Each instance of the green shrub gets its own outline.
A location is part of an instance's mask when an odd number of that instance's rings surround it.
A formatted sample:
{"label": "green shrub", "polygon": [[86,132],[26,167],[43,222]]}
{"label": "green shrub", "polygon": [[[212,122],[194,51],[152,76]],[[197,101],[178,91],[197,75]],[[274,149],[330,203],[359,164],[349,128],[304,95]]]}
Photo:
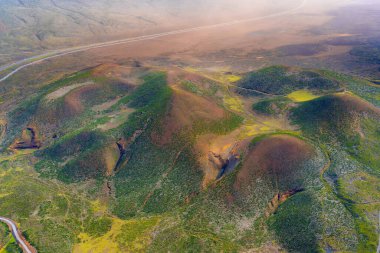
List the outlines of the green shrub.
{"label": "green shrub", "polygon": [[273,99],[265,99],[256,103],[252,105],[252,108],[255,112],[266,115],[277,115],[282,113],[288,108],[288,104],[292,101],[286,98],[275,98]]}
{"label": "green shrub", "polygon": [[[307,70],[293,71],[286,67],[282,66],[273,66],[271,67],[265,68],[258,71],[249,73],[239,82],[239,86],[249,90],[258,91],[264,93],[280,95],[285,95],[297,90],[306,88],[320,90],[335,90],[340,87],[338,82],[329,79],[316,72]],[[240,93],[250,95],[243,90],[239,90]]]}
{"label": "green shrub", "polygon": [[94,237],[98,237],[103,235],[107,233],[111,229],[112,225],[112,219],[111,219],[107,217],[101,217],[99,218],[89,218],[85,223],[85,232],[89,234],[90,236]]}
{"label": "green shrub", "polygon": [[321,207],[317,200],[312,195],[307,192],[301,192],[290,198],[280,206],[275,214],[271,216],[268,222],[269,228],[274,231],[278,239],[289,252],[319,252],[317,240],[317,235],[321,232],[321,227],[318,215],[320,211]]}

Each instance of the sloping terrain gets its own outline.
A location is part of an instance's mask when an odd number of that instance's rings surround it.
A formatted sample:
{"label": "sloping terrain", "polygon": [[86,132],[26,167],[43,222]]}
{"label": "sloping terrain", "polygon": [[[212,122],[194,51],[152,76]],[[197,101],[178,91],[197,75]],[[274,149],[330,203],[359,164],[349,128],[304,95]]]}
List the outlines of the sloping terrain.
{"label": "sloping terrain", "polygon": [[[375,218],[379,204],[377,194],[370,188],[364,187],[359,182],[358,178],[374,180],[375,185],[379,183],[379,158],[378,154],[380,150],[378,144],[380,139],[379,128],[380,112],[378,108],[367,102],[355,96],[348,94],[335,94],[304,103],[293,111],[293,118],[301,127],[305,133],[324,145],[327,153],[331,161],[331,165],[327,170],[326,180],[332,182],[333,188],[337,192],[337,196],[351,213],[358,218],[356,220],[356,229],[361,238],[358,250],[363,252],[375,250],[377,242],[376,235],[376,225]],[[361,198],[356,198],[359,194]]]}
{"label": "sloping terrain", "polygon": [[[312,252],[333,250],[348,252],[370,252],[376,247],[376,211],[379,205],[378,182],[379,109],[370,102],[377,99],[366,90],[369,82],[332,72],[286,67],[271,67],[251,73],[214,72],[174,67],[143,67],[133,62],[122,64],[105,64],[71,74],[38,89],[33,96],[11,107],[4,120],[0,178],[3,187],[0,193],[0,214],[18,221],[25,236],[32,245],[42,252],[53,252],[58,249],[62,252],[152,252],[185,251],[239,252],[243,251],[264,252],[282,251],[295,252]],[[245,89],[259,89],[257,94],[241,94],[241,86],[248,85]],[[12,244],[6,237],[0,237],[0,243]]]}
{"label": "sloping terrain", "polygon": [[298,175],[298,169],[307,161],[313,157],[313,148],[300,140],[293,137],[281,135],[266,139],[256,144],[252,151],[248,154],[243,166],[239,171],[235,185],[236,191],[244,193],[245,192],[249,193],[250,192],[249,188],[252,183],[259,178],[269,182],[268,188],[272,188],[280,193],[290,190],[297,189],[302,189],[305,187],[302,183],[302,176]]}
{"label": "sloping terrain", "polygon": [[318,72],[309,70],[303,70],[282,66],[274,66],[262,69],[256,72],[249,73],[244,79],[239,82],[239,86],[247,90],[241,90],[242,94],[249,93],[260,93],[272,95],[285,95],[297,90],[304,89],[323,91],[329,91],[338,90],[340,87],[336,81],[326,78]]}
{"label": "sloping terrain", "polygon": [[319,98],[305,103],[296,109],[294,111],[294,119],[302,125],[304,131],[310,134],[318,134],[322,138],[330,138],[334,136],[343,141],[349,141],[359,134],[362,138],[366,138],[362,130],[362,121],[366,120],[378,120],[380,116],[380,110],[371,104],[355,96],[343,93],[345,94],[336,94]]}

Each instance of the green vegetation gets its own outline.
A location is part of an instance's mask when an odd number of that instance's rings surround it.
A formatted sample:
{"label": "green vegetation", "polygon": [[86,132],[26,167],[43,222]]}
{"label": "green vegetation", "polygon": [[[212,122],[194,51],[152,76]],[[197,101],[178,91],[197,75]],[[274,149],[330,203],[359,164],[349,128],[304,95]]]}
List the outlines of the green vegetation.
{"label": "green vegetation", "polygon": [[7,243],[9,239],[10,233],[9,229],[7,225],[3,223],[1,223],[0,226],[0,249]]}
{"label": "green vegetation", "polygon": [[[378,242],[378,238],[376,230],[376,225],[368,219],[368,213],[371,213],[376,216],[378,213],[378,209],[379,205],[371,205],[371,203],[365,204],[356,203],[353,199],[357,200],[359,202],[363,202],[370,194],[377,193],[372,191],[369,188],[359,187],[356,185],[353,187],[349,186],[345,180],[347,178],[341,178],[337,183],[336,187],[338,190],[339,197],[342,199],[346,207],[353,216],[356,217],[355,222],[357,232],[359,236],[360,240],[357,250],[359,252],[372,252],[376,250]],[[362,195],[363,199],[359,199],[355,196],[350,195],[346,193],[347,189],[353,190],[349,188],[353,188],[358,191],[358,195]],[[376,183],[379,183],[379,179],[377,177]]]}
{"label": "green vegetation", "polygon": [[378,173],[380,173],[380,158],[378,154],[380,153],[380,129],[379,122],[375,120],[371,119],[364,119],[361,125],[364,137],[360,142],[359,147],[353,147],[350,151],[351,154],[356,155],[359,160],[363,163],[368,165],[372,168]]}
{"label": "green vegetation", "polygon": [[21,253],[23,252],[21,248],[18,245],[14,238],[12,237],[8,242],[2,250],[0,247],[0,253]]}
{"label": "green vegetation", "polygon": [[3,146],[8,146],[15,136],[21,131],[37,112],[39,105],[43,98],[48,94],[62,87],[67,86],[75,82],[88,80],[90,76],[90,71],[85,71],[79,72],[71,76],[64,78],[44,87],[37,92],[27,100],[24,101],[18,105],[16,109],[8,113],[9,122],[8,123],[9,127],[7,129],[7,141],[3,142]]}
{"label": "green vegetation", "polygon": [[292,102],[288,99],[283,97],[277,97],[279,98],[265,99],[260,101],[254,104],[253,103],[252,109],[256,112],[260,114],[268,115],[272,115],[274,116],[282,114],[289,108],[289,103]]}
{"label": "green vegetation", "polygon": [[322,70],[324,71],[320,71],[323,75],[330,79],[335,80],[340,83],[341,86],[344,87],[358,96],[379,107],[380,105],[380,89],[367,80],[348,75],[327,70]]}
{"label": "green vegetation", "polygon": [[199,121],[195,123],[194,129],[194,133],[198,135],[206,133],[212,133],[220,135],[223,135],[228,133],[234,130],[239,127],[242,123],[244,119],[244,118],[236,114],[232,113],[227,113],[227,114],[224,119],[215,122],[211,122]]}
{"label": "green vegetation", "polygon": [[[105,176],[106,164],[105,157],[102,155],[105,148],[115,146],[117,138],[113,135],[120,135],[128,138],[136,131],[143,128],[159,110],[165,110],[166,102],[170,96],[170,90],[166,86],[165,73],[154,73],[144,77],[145,82],[131,95],[120,100],[112,107],[108,111],[117,110],[123,103],[128,102],[128,106],[136,109],[136,111],[130,115],[126,124],[122,124],[119,128],[114,130],[111,136],[104,133],[99,130],[93,130],[94,123],[92,122],[82,128],[61,137],[52,145],[41,151],[37,152],[37,156],[42,158],[36,166],[37,170],[44,176],[56,178],[68,183],[81,181],[92,178],[99,179]],[[90,93],[92,102],[89,106],[93,106],[95,101],[102,103],[103,101],[96,98],[93,93]],[[97,120],[95,125],[104,123],[107,119],[107,117]],[[81,117],[89,117],[86,114]]]}
{"label": "green vegetation", "polygon": [[[99,178],[104,174],[105,166],[101,159],[102,157],[102,149],[107,143],[107,139],[103,134],[98,131],[87,132],[86,130],[78,133],[74,133],[63,137],[51,146],[35,154],[42,159],[36,166],[37,171],[41,173],[43,176],[52,178],[56,177],[65,182],[73,182],[83,180],[90,178]],[[65,166],[59,166],[59,163],[65,163]],[[66,163],[64,159],[70,159]]]}
{"label": "green vegetation", "polygon": [[321,211],[321,207],[317,200],[314,196],[307,192],[302,192],[292,197],[279,207],[278,211],[268,220],[268,225],[270,229],[274,231],[279,241],[291,252],[319,252],[317,235],[321,232],[321,227],[319,217]]}
{"label": "green vegetation", "polygon": [[298,90],[300,91],[295,91],[289,94],[288,95],[287,97],[293,101],[296,102],[304,102],[312,100],[318,97],[318,96],[313,95],[312,93],[306,90]]}
{"label": "green vegetation", "polygon": [[[0,182],[1,186],[0,193],[0,215],[11,218],[20,223],[20,227],[32,245],[38,250],[44,252],[71,252],[71,246],[76,242],[76,236],[82,230],[81,225],[91,214],[92,216],[89,203],[82,194],[74,194],[71,189],[62,184],[39,178],[29,164],[30,156],[25,156],[17,158],[9,156],[9,160],[4,160],[0,166]],[[24,229],[27,229],[26,234]]]}
{"label": "green vegetation", "polygon": [[378,241],[375,228],[377,221],[369,219],[376,215],[374,209],[379,198],[374,190],[367,187],[363,187],[356,178],[369,178],[365,181],[373,180],[375,185],[379,179],[379,173],[378,168],[379,162],[378,158],[380,137],[379,120],[379,115],[371,105],[351,95],[343,95],[327,96],[311,101],[305,103],[293,110],[293,118],[306,135],[327,146],[328,153],[332,161],[327,173],[329,179],[335,181],[334,188],[337,197],[354,219],[355,229],[359,239],[357,250],[359,252],[370,252],[375,251]]}
{"label": "green vegetation", "polygon": [[188,81],[184,81],[182,82],[181,83],[181,84],[185,89],[186,90],[196,94],[199,94],[201,92],[198,86],[192,82]]}
{"label": "green vegetation", "polygon": [[111,219],[107,217],[102,217],[98,218],[90,218],[86,221],[85,222],[85,229],[84,229],[86,233],[93,237],[99,237],[105,234],[109,231],[110,231],[112,224],[112,219]]}
{"label": "green vegetation", "polygon": [[[338,83],[323,76],[317,72],[309,70],[295,70],[282,66],[274,66],[266,68],[254,72],[248,73],[246,77],[239,82],[239,86],[249,90],[259,91],[263,93],[279,95],[285,95],[297,90],[303,89],[307,89],[321,91],[327,91],[336,90],[340,87]],[[245,91],[239,91],[240,93],[245,94]]]}
{"label": "green vegetation", "polygon": [[16,243],[8,227],[5,223],[0,223],[0,253],[17,252],[22,252],[18,245]]}
{"label": "green vegetation", "polygon": [[349,142],[356,143],[358,134],[355,123],[355,120],[360,120],[357,116],[367,114],[372,117],[375,115],[370,106],[366,107],[367,105],[360,100],[350,95],[329,95],[304,103],[299,107],[294,109],[292,117],[297,124],[299,124],[304,132],[309,135],[318,135],[318,138],[326,141],[334,137],[338,138],[342,142],[349,144]]}
{"label": "green vegetation", "polygon": [[[158,147],[151,143],[148,136],[142,135],[131,147],[130,159],[125,167],[118,172],[115,178],[115,184],[117,191],[117,202],[115,206],[114,212],[121,217],[133,216],[139,211],[144,211],[150,213],[162,213],[168,211],[184,202],[186,197],[199,190],[202,175],[200,170],[195,166],[195,162],[190,147],[183,146],[167,147]],[[168,172],[167,177],[161,176]]]}
{"label": "green vegetation", "polygon": [[[215,252],[266,251],[269,244],[292,252],[318,252],[328,249],[347,252],[371,252],[376,246],[376,213],[379,208],[379,174],[380,132],[377,113],[373,106],[348,92],[329,95],[342,87],[371,102],[376,100],[377,88],[362,80],[332,72],[274,66],[251,73],[241,80],[236,76],[224,75],[225,78],[246,88],[276,95],[262,98],[251,107],[257,115],[247,113],[244,106],[252,100],[231,94],[225,86],[215,83],[183,81],[172,89],[168,86],[166,72],[138,73],[142,81],[138,86],[128,85],[102,77],[94,77],[91,70],[75,74],[38,91],[36,95],[8,115],[11,124],[23,124],[15,130],[7,130],[8,145],[28,123],[36,125],[43,144],[40,150],[10,151],[0,156],[0,215],[15,219],[26,237],[40,252],[199,252],[206,251]],[[213,157],[228,151],[232,147],[240,156],[240,162],[234,170],[205,187],[204,178],[214,164]],[[199,102],[197,95],[212,101],[213,110],[224,116],[214,120],[212,112],[202,121],[203,107],[195,114],[187,114],[188,105]],[[92,85],[77,86],[54,100],[47,100],[48,95],[64,87],[80,84],[85,81],[91,81]],[[191,118],[185,126],[170,133],[170,140],[161,142],[161,138],[168,138],[165,131],[172,126],[175,119]],[[0,227],[0,245],[11,245],[9,233]],[[99,127],[111,123],[116,117],[121,123],[109,128]],[[205,155],[211,168],[201,168],[201,160]],[[245,133],[251,124],[260,129],[253,134]],[[210,143],[205,144],[197,142],[211,133]],[[174,99],[187,99],[184,107]],[[293,125],[283,123],[289,115]],[[277,193],[284,198],[276,201]]]}
{"label": "green vegetation", "polygon": [[172,93],[169,87],[167,87],[166,80],[166,74],[162,72],[152,73],[144,77],[144,83],[138,87],[134,93],[130,97],[128,104],[129,107],[137,109],[136,111],[129,116],[127,123],[123,125],[123,135],[127,137],[131,136],[134,132],[140,129],[143,129],[147,123],[154,125],[166,111],[168,103]]}
{"label": "green vegetation", "polygon": [[121,247],[121,249],[130,252],[137,252],[145,250],[150,242],[151,238],[151,234],[153,230],[157,225],[161,219],[158,217],[148,217],[148,218],[137,220],[132,220],[121,226],[121,233],[117,235],[116,240]]}

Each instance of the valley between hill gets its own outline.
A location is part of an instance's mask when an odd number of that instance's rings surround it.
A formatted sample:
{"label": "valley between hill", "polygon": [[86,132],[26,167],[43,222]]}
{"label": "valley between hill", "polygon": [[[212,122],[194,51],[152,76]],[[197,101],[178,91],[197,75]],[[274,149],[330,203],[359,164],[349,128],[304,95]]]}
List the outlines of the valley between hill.
{"label": "valley between hill", "polygon": [[13,108],[3,121],[3,145],[0,202],[1,215],[17,220],[21,225],[24,237],[39,251],[84,252],[164,252],[174,250],[189,250],[240,251],[250,249],[261,251],[283,250],[298,251],[307,247],[311,252],[328,249],[365,252],[376,250],[378,240],[376,230],[380,199],[376,186],[379,182],[378,137],[379,108],[370,103],[380,91],[366,81],[346,75],[319,70],[280,66],[275,66],[249,73],[211,72],[193,68],[137,66],[133,62],[125,65],[105,64],[71,74],[38,89],[36,94]]}

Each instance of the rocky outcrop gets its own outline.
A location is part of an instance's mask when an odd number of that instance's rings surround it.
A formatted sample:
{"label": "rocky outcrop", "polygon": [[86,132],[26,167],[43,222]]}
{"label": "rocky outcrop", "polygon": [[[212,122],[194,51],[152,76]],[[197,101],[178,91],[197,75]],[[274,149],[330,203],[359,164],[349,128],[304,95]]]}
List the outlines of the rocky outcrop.
{"label": "rocky outcrop", "polygon": [[16,139],[14,143],[11,146],[12,149],[18,149],[16,150],[27,149],[39,149],[41,146],[41,141],[39,138],[37,130],[35,127],[30,126],[25,129],[24,129],[20,138],[21,139]]}
{"label": "rocky outcrop", "polygon": [[304,191],[305,190],[301,188],[299,189],[295,189],[289,190],[283,193],[279,193],[274,196],[272,200],[268,203],[268,206],[265,213],[266,217],[268,217],[274,213],[275,213],[279,206],[280,205],[286,201],[289,198],[297,193]]}

